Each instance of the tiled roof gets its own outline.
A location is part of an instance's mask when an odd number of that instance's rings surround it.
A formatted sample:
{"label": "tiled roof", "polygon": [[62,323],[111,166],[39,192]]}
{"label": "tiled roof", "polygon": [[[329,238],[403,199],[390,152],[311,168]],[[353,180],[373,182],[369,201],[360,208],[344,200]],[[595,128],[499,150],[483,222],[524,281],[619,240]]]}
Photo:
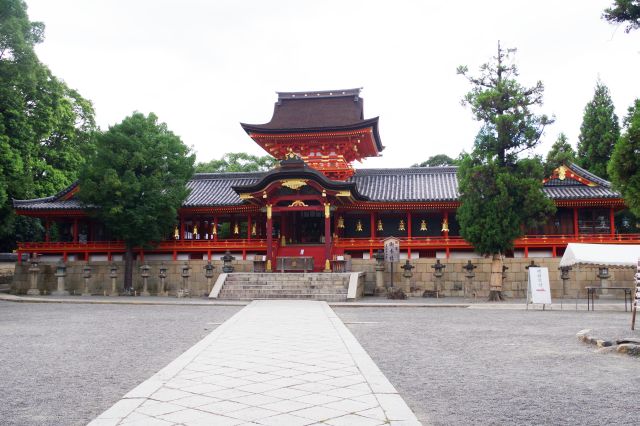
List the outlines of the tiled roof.
{"label": "tiled roof", "polygon": [[[380,169],[358,169],[347,182],[353,182],[361,194],[374,202],[425,202],[456,201],[459,197],[457,175],[457,168],[452,166],[439,167]],[[196,174],[186,185],[192,190],[182,207],[224,206],[239,205],[243,203],[233,188],[254,185],[270,172],[253,172],[251,173],[206,173]],[[558,200],[605,198],[621,198],[620,194],[612,190],[610,183],[570,163],[568,167],[581,176],[598,185],[588,186],[574,180],[568,179],[561,181],[557,179],[548,181],[544,186],[543,190],[550,198]],[[73,185],[54,196],[30,200],[13,200],[14,208],[24,210],[47,210],[80,209],[81,205],[76,199],[62,200],[77,184]]]}
{"label": "tiled roof", "polygon": [[456,167],[431,167],[425,168],[379,169],[358,169],[349,181],[355,182],[360,192],[373,201],[455,201],[459,197]]}

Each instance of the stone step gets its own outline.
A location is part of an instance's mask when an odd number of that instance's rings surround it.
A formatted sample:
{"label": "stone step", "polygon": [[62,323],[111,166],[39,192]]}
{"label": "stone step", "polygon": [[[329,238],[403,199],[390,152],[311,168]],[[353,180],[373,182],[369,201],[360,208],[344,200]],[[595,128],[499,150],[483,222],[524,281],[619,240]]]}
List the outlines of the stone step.
{"label": "stone step", "polygon": [[302,295],[270,295],[251,297],[230,297],[225,300],[255,300],[278,299],[295,299],[316,300],[320,300],[330,302],[339,302],[346,301],[346,297],[344,296],[332,294],[314,294],[312,295],[306,294]]}
{"label": "stone step", "polygon": [[322,289],[315,291],[307,289],[291,290],[271,290],[267,291],[253,290],[231,290],[223,290],[220,294],[223,296],[232,295],[230,294],[241,295],[274,294],[340,294],[347,294],[346,290],[339,291],[335,291],[327,292],[326,290]]}

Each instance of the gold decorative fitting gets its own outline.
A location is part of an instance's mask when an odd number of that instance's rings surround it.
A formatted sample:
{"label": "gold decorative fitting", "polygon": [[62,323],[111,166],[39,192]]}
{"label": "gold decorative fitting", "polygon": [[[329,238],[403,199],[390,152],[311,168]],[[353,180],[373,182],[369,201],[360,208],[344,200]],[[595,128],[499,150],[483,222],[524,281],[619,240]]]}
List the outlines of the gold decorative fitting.
{"label": "gold decorative fitting", "polygon": [[241,193],[240,192],[239,197],[242,200],[249,199],[253,198],[251,194],[247,193]]}
{"label": "gold decorative fitting", "polygon": [[288,159],[296,159],[300,157],[295,153],[293,151],[291,147],[290,148],[289,146],[288,151],[285,155],[285,158]]}
{"label": "gold decorative fitting", "polygon": [[561,180],[565,180],[566,176],[566,171],[567,173],[568,169],[566,166],[562,165],[556,169],[558,173],[558,179]]}
{"label": "gold decorative fitting", "polygon": [[252,226],[251,231],[251,235],[254,236],[257,234],[257,228],[255,223],[253,223]]}
{"label": "gold decorative fitting", "polygon": [[271,219],[272,217],[272,205],[267,203],[266,208],[267,219]]}
{"label": "gold decorative fitting", "polygon": [[337,228],[339,229],[343,229],[345,228],[345,224],[344,219],[341,215],[339,218],[338,216],[338,221]]}
{"label": "gold decorative fitting", "polygon": [[239,227],[238,222],[235,222],[233,230],[234,235],[238,235],[239,233]]}
{"label": "gold decorative fitting", "polygon": [[425,233],[428,229],[427,230],[427,225],[426,220],[422,219],[420,225],[420,231],[425,231]]}
{"label": "gold decorative fitting", "polygon": [[175,226],[174,231],[174,239],[178,240],[179,238],[179,230],[177,226]]}
{"label": "gold decorative fitting", "polygon": [[323,188],[322,193],[322,197],[326,197],[327,195],[325,190]]}
{"label": "gold decorative fitting", "polygon": [[194,225],[193,228],[193,234],[196,235],[198,234],[198,229],[197,225]]}
{"label": "gold decorative fitting", "polygon": [[383,224],[382,220],[379,219],[377,222],[377,231],[381,231],[385,230],[383,228]]}
{"label": "gold decorative fitting", "polygon": [[356,232],[362,232],[363,230],[362,222],[359,218],[356,223]]}
{"label": "gold decorative fitting", "polygon": [[266,191],[263,191],[262,196],[263,199],[266,199],[267,198],[267,194]]}
{"label": "gold decorative fitting", "polygon": [[213,226],[212,224],[212,229],[211,234],[213,235],[217,235],[217,228],[215,224]]}
{"label": "gold decorative fitting", "polygon": [[330,203],[324,203],[325,210],[324,208],[325,215],[325,218],[329,218],[330,216]]}
{"label": "gold decorative fitting", "polygon": [[289,179],[287,180],[282,180],[281,182],[282,186],[295,190],[296,190],[306,185],[306,180]]}
{"label": "gold decorative fitting", "polygon": [[336,195],[336,196],[341,197],[349,197],[351,196],[351,192],[347,190],[343,191],[339,191]]}
{"label": "gold decorative fitting", "polygon": [[449,232],[448,219],[444,219],[442,223],[442,227],[441,231],[444,232]]}
{"label": "gold decorative fitting", "polygon": [[309,205],[305,204],[302,200],[296,200],[292,202],[288,207],[306,207]]}
{"label": "gold decorative fitting", "polygon": [[400,231],[404,231],[406,230],[405,223],[403,219],[401,219],[399,223],[398,230]]}

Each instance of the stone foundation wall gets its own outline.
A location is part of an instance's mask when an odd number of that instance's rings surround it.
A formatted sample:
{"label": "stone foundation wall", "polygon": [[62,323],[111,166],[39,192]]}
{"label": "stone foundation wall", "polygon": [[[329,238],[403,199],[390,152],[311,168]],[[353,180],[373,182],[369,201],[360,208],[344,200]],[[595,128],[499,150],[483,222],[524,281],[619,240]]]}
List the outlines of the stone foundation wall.
{"label": "stone foundation wall", "polygon": [[[181,285],[183,279],[181,275],[185,261],[151,261],[146,262],[150,267],[148,282],[148,290],[152,295],[156,295],[160,280],[158,276],[161,263],[167,268],[167,277],[165,281],[165,290],[174,295]],[[108,294],[111,289],[110,266],[111,262],[89,262],[92,270],[89,286],[91,294],[101,295]],[[203,268],[208,262],[204,260],[190,260],[189,265],[191,269],[188,284],[192,296],[200,296],[208,294],[209,289]],[[67,274],[65,278],[65,287],[71,294],[81,294],[84,288],[83,269],[86,263],[85,261],[67,262]],[[40,271],[38,275],[38,287],[43,294],[48,294],[57,289],[56,265],[51,263],[39,263]],[[17,294],[23,294],[27,292],[30,284],[29,270],[30,265],[27,261],[20,265],[16,265],[11,291]],[[140,275],[141,262],[133,261],[133,280],[136,291],[141,292],[143,287],[143,281]],[[253,262],[239,260],[232,262],[236,272],[251,272],[253,267]],[[123,288],[124,278],[124,262],[114,262],[118,267],[118,276],[116,280],[116,288],[121,292]],[[214,272],[211,285],[213,285],[222,270],[222,261],[212,261]]]}
{"label": "stone foundation wall", "polygon": [[[465,296],[465,285],[468,297],[475,293],[478,298],[488,298],[491,259],[475,258],[471,262],[479,267],[475,270],[475,278],[470,282],[466,279],[463,267],[468,259],[441,259],[441,263],[445,265],[444,275],[438,282],[438,288],[444,296]],[[401,262],[394,265],[394,286],[402,288],[415,296],[421,296],[425,290],[434,290],[436,281],[433,275],[435,259],[424,258],[411,261],[414,267],[409,289],[402,275]],[[524,297],[527,285],[527,271],[525,267],[531,263],[532,258],[507,258],[504,263],[508,268],[503,286],[506,297]],[[161,262],[167,267],[166,289],[171,294],[175,294],[182,282],[181,274],[184,261],[149,261],[150,273],[148,280],[148,289],[151,294],[156,294],[159,282],[158,273]],[[600,280],[596,277],[598,270],[592,267],[580,267],[572,270],[563,295],[570,298],[586,297],[585,286],[600,285]],[[109,262],[89,262],[93,272],[89,282],[91,294],[108,294],[111,289],[111,280],[109,276]],[[209,290],[203,268],[207,262],[203,260],[190,260],[191,274],[188,283],[192,296],[207,295]],[[375,260],[352,259],[352,271],[365,271],[365,294],[382,293],[385,287],[376,287],[375,268]],[[535,258],[536,264],[548,268],[553,298],[561,297],[563,293],[562,282],[558,268],[560,258]],[[77,295],[83,291],[84,283],[82,272],[85,262],[68,262],[65,289]],[[49,294],[57,288],[56,265],[51,263],[40,263],[40,272],[38,276],[38,287],[42,293]],[[20,265],[16,265],[11,287],[12,293],[25,294],[29,287],[30,279],[28,270],[30,266],[27,261]],[[610,268],[610,286],[633,286],[633,268],[618,269]],[[235,260],[233,264],[236,272],[252,272],[253,261]],[[141,264],[134,261],[134,287],[138,292],[142,292],[143,284],[139,268]],[[117,289],[121,292],[123,287],[124,262],[115,262],[118,267]],[[211,261],[215,268],[211,286],[222,271],[222,261]],[[383,281],[388,285],[390,281],[390,268],[387,263]],[[623,291],[615,291],[614,295],[623,299]]]}
{"label": "stone foundation wall", "polygon": [[[487,298],[489,293],[489,279],[491,267],[491,258],[473,258],[472,263],[477,266],[475,270],[475,277],[470,282],[465,276],[463,266],[467,264],[468,259],[440,259],[441,263],[445,265],[444,276],[438,281],[438,287],[445,296],[463,296],[466,285],[468,297],[475,291],[478,298]],[[537,265],[548,268],[552,297],[557,298],[563,295],[562,281],[558,270],[560,258],[505,258],[505,265],[509,268],[506,272],[503,289],[507,297],[525,297],[527,286],[527,267],[533,259]],[[570,271],[570,278],[566,283],[563,296],[572,298],[579,297],[586,297],[585,286],[599,286],[601,281],[597,278],[598,268],[580,266]],[[413,270],[413,276],[410,280],[411,294],[419,296],[426,290],[434,290],[436,280],[433,274],[435,270],[430,266],[435,264],[435,259],[424,258],[412,260]],[[384,292],[384,288],[376,287],[375,268],[375,260],[352,259],[352,270],[366,272],[366,286],[367,294]],[[610,269],[610,286],[633,286],[634,269],[630,268]],[[405,261],[394,264],[394,286],[402,288],[407,291],[406,281],[402,276],[403,270],[399,268]],[[386,264],[384,275],[384,281],[387,286],[390,281],[390,266]],[[624,298],[624,292],[616,291],[614,296]]]}

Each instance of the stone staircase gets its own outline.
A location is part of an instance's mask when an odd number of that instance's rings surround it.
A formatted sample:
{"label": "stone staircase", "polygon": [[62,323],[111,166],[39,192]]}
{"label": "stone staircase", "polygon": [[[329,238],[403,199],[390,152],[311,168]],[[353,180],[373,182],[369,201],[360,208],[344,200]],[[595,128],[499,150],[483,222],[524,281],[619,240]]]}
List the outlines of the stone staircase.
{"label": "stone staircase", "polygon": [[226,278],[217,299],[230,300],[283,299],[297,299],[320,300],[331,302],[339,302],[346,301],[349,283],[350,274],[346,273],[229,273]]}

